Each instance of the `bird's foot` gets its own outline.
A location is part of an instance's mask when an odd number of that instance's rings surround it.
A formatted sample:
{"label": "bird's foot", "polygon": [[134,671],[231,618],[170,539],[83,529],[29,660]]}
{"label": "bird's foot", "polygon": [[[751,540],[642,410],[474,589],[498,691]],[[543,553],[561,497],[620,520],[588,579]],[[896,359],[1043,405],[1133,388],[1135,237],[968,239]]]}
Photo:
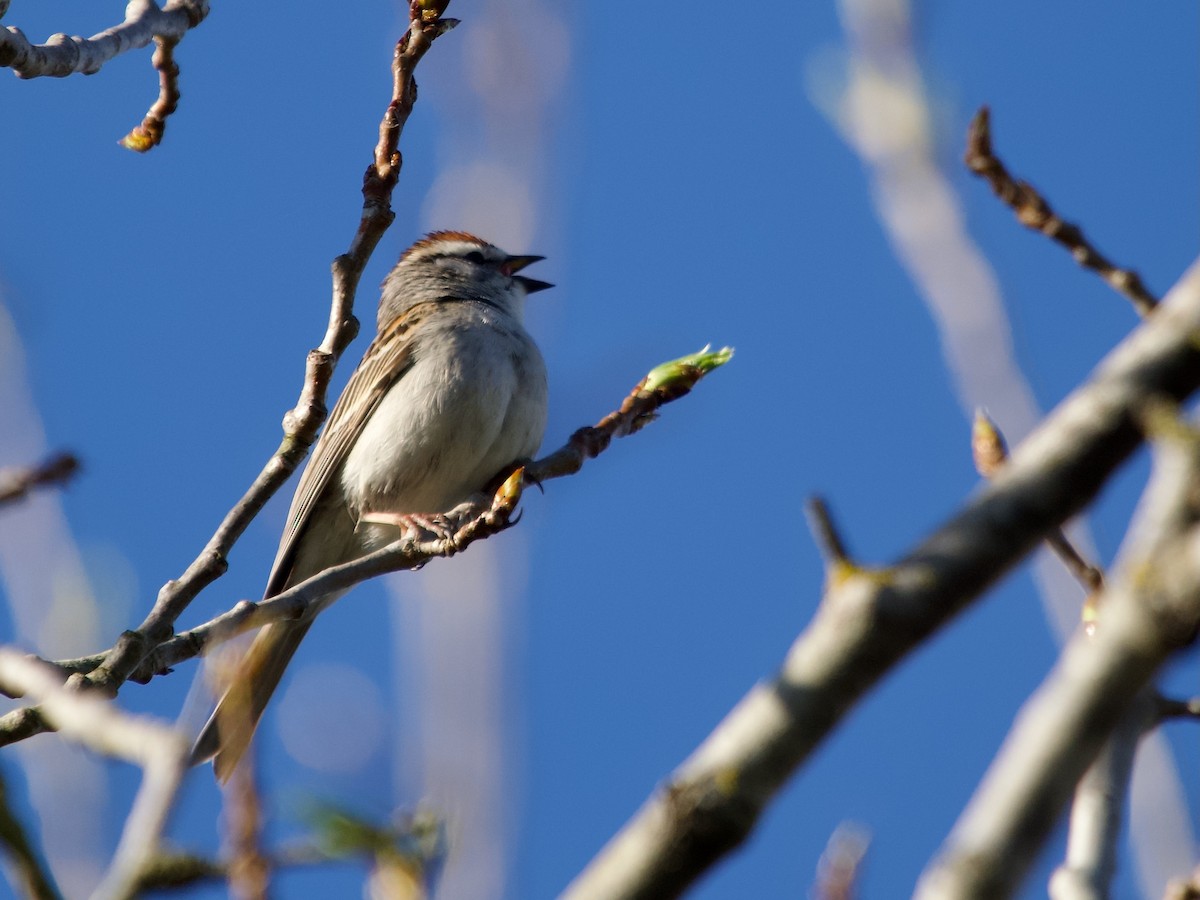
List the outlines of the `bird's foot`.
{"label": "bird's foot", "polygon": [[451,517],[443,514],[437,514],[370,512],[361,515],[359,523],[391,526],[400,529],[403,534],[416,540],[425,540],[431,538],[439,540],[452,540],[457,530],[455,523]]}

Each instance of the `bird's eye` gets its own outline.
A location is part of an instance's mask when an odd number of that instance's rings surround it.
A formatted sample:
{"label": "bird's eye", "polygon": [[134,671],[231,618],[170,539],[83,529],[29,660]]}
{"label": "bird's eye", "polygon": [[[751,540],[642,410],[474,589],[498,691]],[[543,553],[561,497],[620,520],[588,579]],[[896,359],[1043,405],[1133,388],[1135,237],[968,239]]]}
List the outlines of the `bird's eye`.
{"label": "bird's eye", "polygon": [[473,251],[466,253],[464,258],[469,261],[476,264],[484,264],[486,261],[484,255],[479,251]]}

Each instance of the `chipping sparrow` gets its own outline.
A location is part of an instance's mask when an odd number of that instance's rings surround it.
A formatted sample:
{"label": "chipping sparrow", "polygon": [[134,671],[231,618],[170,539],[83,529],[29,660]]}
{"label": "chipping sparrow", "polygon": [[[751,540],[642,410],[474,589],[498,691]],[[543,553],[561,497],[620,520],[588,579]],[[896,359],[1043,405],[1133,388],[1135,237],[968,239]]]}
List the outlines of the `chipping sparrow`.
{"label": "chipping sparrow", "polygon": [[[327,568],[359,557],[396,538],[396,526],[407,518],[446,512],[481,489],[509,463],[532,456],[541,442],[547,416],[547,378],[541,354],[522,324],[525,296],[552,285],[514,273],[543,257],[510,255],[468,233],[434,232],[407,249],[384,282],[378,312],[378,332],[335,406],[298,485],[265,594],[269,598]],[[340,592],[323,597],[303,620],[265,625],[235,670],[228,688],[194,746],[194,763],[213,757],[217,779],[224,781],[240,759],[271,695],[316,614],[342,596]]]}

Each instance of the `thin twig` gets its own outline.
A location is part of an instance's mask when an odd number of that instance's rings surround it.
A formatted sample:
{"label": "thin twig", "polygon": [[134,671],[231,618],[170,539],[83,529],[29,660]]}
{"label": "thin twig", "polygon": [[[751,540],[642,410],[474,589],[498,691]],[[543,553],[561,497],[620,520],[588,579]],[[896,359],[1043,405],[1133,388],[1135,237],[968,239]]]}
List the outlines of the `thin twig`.
{"label": "thin twig", "polygon": [[1159,299],[1149,292],[1136,271],[1118,267],[1101,254],[1085,237],[1079,227],[1060,218],[1032,185],[1014,178],[994,152],[991,138],[989,108],[985,105],[978,110],[969,127],[964,162],[970,170],[987,181],[996,195],[1014,211],[1020,223],[1045,235],[1065,247],[1080,265],[1095,272],[1114,289],[1128,298],[1142,317],[1148,316],[1158,304]]}
{"label": "thin twig", "polygon": [[59,453],[34,466],[25,468],[13,468],[0,470],[0,505],[17,501],[27,496],[34,487],[66,484],[78,473],[80,466],[77,458],[69,453]]}
{"label": "thin twig", "polygon": [[[455,530],[447,537],[408,534],[360,559],[327,569],[279,594],[257,602],[243,600],[228,611],[191,630],[180,633],[156,647],[130,677],[140,684],[170,671],[171,667],[202,654],[238,635],[274,621],[300,618],[309,605],[332,592],[346,589],[378,575],[419,567],[434,558],[454,556],[477,540],[485,539],[516,523],[512,517],[524,486],[576,474],[587,460],[606,450],[613,438],[634,433],[654,418],[659,407],[685,396],[703,376],[732,357],[731,349],[712,352],[702,351],[659,366],[637,384],[618,409],[602,418],[596,425],[578,429],[561,449],[517,469],[481,507],[478,503],[464,504],[444,517]],[[104,661],[104,653],[55,663],[64,672],[90,672]],[[9,715],[0,719],[0,747],[38,732],[26,726],[22,732],[9,732]]]}
{"label": "thin twig", "polygon": [[[153,609],[136,631],[126,631],[107,655],[103,663],[87,676],[89,683],[112,697],[149,652],[171,636],[174,622],[196,595],[227,570],[226,554],[267,501],[291,475],[308,452],[326,415],[324,400],[335,363],[358,329],[352,313],[353,302],[361,272],[379,239],[391,221],[390,198],[399,173],[393,169],[387,177],[363,185],[364,211],[349,252],[335,260],[333,300],[330,321],[321,346],[308,354],[304,384],[296,407],[284,419],[284,441],[240,501],[232,508],[201,553],[180,578],[169,582],[161,589]],[[426,21],[414,5],[410,27],[399,43],[394,65],[405,77],[396,79],[398,91],[411,84],[413,68],[437,36],[448,30],[442,20]],[[412,105],[408,105],[394,130],[398,141],[399,129]],[[396,118],[394,99],[385,116],[385,121]]]}
{"label": "thin twig", "polygon": [[174,50],[178,42],[177,38],[155,36],[156,49],[152,57],[152,64],[159,74],[159,95],[140,124],[127,134],[119,143],[126,148],[143,153],[148,151],[160,143],[164,135],[166,120],[176,109],[180,98],[179,81],[180,70],[174,59]]}
{"label": "thin twig", "polygon": [[849,562],[849,557],[843,540],[836,527],[826,502],[822,497],[814,496],[807,501],[806,510],[810,530],[825,559],[827,567]]}
{"label": "thin twig", "polygon": [[853,822],[843,822],[836,828],[818,862],[816,882],[809,893],[810,900],[853,900],[858,897],[863,865],[871,840],[869,831]]}
{"label": "thin twig", "polygon": [[1182,700],[1163,697],[1158,697],[1156,708],[1156,717],[1159,722],[1172,719],[1189,719],[1200,721],[1200,697],[1194,697],[1186,700]]}
{"label": "thin twig", "polygon": [[12,886],[25,896],[37,900],[59,900],[61,895],[49,872],[44,866],[24,827],[9,805],[7,787],[1,772],[0,774],[0,844],[4,849],[10,862],[8,869]]}
{"label": "thin twig", "polygon": [[[981,476],[990,479],[999,473],[1008,461],[1008,453],[1006,441],[1000,429],[984,410],[978,409],[974,418],[971,443],[974,462],[977,470]],[[1086,561],[1060,528],[1056,528],[1046,536],[1045,541],[1084,588],[1087,596],[1085,618],[1091,626],[1095,613],[1094,606],[1095,598],[1104,586],[1103,572],[1100,568]]]}

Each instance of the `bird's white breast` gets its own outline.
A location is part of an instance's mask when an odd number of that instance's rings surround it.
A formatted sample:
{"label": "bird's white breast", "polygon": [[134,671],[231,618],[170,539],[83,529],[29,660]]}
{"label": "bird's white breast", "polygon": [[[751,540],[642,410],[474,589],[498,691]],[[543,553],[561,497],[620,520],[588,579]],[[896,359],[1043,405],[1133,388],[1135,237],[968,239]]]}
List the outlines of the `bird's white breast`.
{"label": "bird's white breast", "polygon": [[[512,318],[487,315],[464,325],[461,319],[432,327],[416,344],[413,364],[380,401],[344,463],[340,479],[354,512],[435,513],[447,511],[484,486],[507,463],[534,455],[540,444],[546,423],[547,383],[544,361],[529,335]],[[364,497],[374,498],[368,510],[361,501]]]}

